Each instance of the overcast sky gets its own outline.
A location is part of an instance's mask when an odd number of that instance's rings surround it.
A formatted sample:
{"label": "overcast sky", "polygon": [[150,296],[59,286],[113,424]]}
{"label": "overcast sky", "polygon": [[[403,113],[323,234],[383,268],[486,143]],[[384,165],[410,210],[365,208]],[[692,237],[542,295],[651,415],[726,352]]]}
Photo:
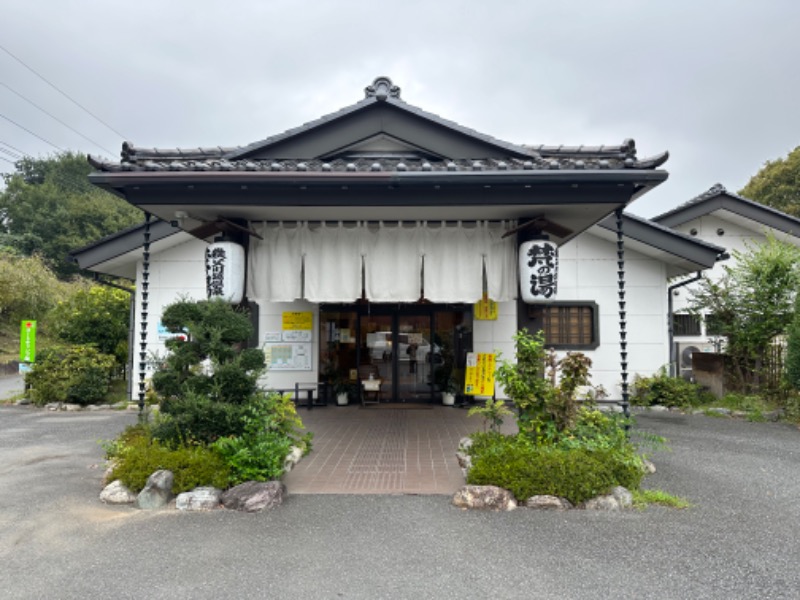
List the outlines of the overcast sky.
{"label": "overcast sky", "polygon": [[[117,158],[124,139],[148,147],[238,146],[262,139],[357,102],[377,75],[389,75],[406,102],[487,134],[518,144],[616,144],[633,137],[641,158],[669,150],[669,180],[631,205],[630,211],[648,218],[682,203],[718,182],[737,192],[766,161],[783,156],[800,144],[800,2],[796,0],[621,0],[523,1],[427,0],[315,1],[105,0],[5,1],[0,26],[0,159],[0,171],[11,172],[15,153],[41,157],[57,151],[55,147]],[[80,104],[106,125],[87,114],[24,66],[22,62]],[[34,103],[81,135],[33,107]]]}

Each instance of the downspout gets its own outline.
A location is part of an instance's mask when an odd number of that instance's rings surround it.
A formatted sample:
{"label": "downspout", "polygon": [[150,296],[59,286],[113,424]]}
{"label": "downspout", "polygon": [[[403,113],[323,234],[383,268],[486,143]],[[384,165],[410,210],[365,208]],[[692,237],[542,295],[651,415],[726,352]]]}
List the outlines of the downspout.
{"label": "downspout", "polygon": [[674,343],[674,328],[673,295],[673,291],[701,279],[703,274],[699,270],[693,277],[668,287],[668,312],[667,316],[668,322],[669,365],[670,376],[673,377],[677,376],[676,351]]}
{"label": "downspout", "polygon": [[143,237],[142,270],[141,295],[140,307],[141,311],[141,328],[140,335],[141,339],[139,357],[139,388],[138,397],[139,421],[143,423],[146,419],[145,409],[147,341],[149,286],[150,246],[150,228],[151,214],[145,211],[145,223]]}

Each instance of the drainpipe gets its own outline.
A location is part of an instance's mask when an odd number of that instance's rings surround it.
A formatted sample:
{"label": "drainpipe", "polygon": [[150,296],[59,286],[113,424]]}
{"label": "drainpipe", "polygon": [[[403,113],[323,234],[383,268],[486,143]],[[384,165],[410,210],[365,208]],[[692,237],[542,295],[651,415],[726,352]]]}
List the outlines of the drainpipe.
{"label": "drainpipe", "polygon": [[150,230],[151,215],[145,211],[145,225],[143,235],[142,270],[142,280],[140,286],[140,299],[141,321],[139,361],[139,387],[138,396],[139,422],[146,422],[145,403],[146,384],[148,309],[149,303]]}
{"label": "drainpipe", "polygon": [[626,327],[627,323],[625,268],[625,255],[623,221],[623,209],[619,208],[615,211],[617,243],[618,287],[618,307],[619,325],[621,382],[622,400],[620,404],[626,419],[626,433],[630,427],[628,419],[630,415],[629,406],[629,395],[627,337]]}
{"label": "drainpipe", "polygon": [[667,316],[668,322],[669,365],[670,376],[673,377],[677,376],[676,351],[674,343],[674,327],[673,322],[674,318],[673,305],[673,291],[701,279],[703,274],[699,270],[693,277],[668,287],[668,312]]}

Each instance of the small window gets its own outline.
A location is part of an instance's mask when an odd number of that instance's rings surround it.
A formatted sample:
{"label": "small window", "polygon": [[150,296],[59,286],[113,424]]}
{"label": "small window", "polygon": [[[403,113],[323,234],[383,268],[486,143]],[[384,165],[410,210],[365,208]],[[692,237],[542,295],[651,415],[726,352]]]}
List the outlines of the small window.
{"label": "small window", "polygon": [[599,337],[597,323],[597,307],[595,303],[582,304],[578,303],[570,304],[529,305],[529,316],[533,321],[536,327],[544,332],[545,342],[548,347],[559,349],[593,349],[599,346]]}
{"label": "small window", "polygon": [[674,336],[696,336],[701,335],[701,325],[700,321],[696,316],[688,314],[673,314],[673,332]]}

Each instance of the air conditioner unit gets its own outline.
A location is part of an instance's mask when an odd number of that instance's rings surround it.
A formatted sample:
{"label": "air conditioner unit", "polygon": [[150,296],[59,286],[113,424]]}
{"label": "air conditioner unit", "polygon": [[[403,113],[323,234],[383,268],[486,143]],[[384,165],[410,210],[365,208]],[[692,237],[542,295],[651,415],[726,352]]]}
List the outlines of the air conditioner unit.
{"label": "air conditioner unit", "polygon": [[681,377],[687,380],[693,380],[692,354],[696,352],[714,352],[713,345],[697,342],[676,342],[677,352],[678,371]]}

